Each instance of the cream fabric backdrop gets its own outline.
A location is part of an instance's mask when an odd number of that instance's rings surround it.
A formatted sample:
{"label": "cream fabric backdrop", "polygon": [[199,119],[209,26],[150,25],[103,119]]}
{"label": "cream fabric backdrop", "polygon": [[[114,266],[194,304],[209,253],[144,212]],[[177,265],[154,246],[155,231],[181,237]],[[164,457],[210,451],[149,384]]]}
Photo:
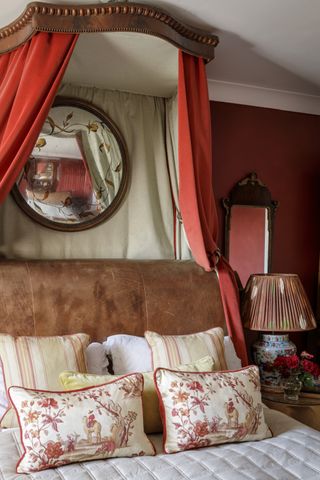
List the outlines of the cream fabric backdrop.
{"label": "cream fabric backdrop", "polygon": [[1,230],[0,251],[10,258],[46,259],[83,258],[130,258],[143,259],[174,258],[173,233],[173,209],[166,155],[166,123],[165,100],[161,98],[78,86],[64,85],[59,93],[65,96],[79,97],[93,103],[105,111],[117,125],[122,133],[128,149],[131,174],[130,184],[127,196],[117,212],[111,219],[98,226],[82,232],[67,233],[50,230],[34,222],[20,210],[10,196],[2,207],[0,213]]}
{"label": "cream fabric backdrop", "polygon": [[177,259],[187,259],[192,258],[191,252],[189,248],[184,228],[180,211],[179,198],[179,174],[178,151],[178,112],[177,93],[173,96],[165,100],[166,110],[166,135],[167,151],[169,174],[173,199],[176,210],[174,219],[176,232],[175,247]]}

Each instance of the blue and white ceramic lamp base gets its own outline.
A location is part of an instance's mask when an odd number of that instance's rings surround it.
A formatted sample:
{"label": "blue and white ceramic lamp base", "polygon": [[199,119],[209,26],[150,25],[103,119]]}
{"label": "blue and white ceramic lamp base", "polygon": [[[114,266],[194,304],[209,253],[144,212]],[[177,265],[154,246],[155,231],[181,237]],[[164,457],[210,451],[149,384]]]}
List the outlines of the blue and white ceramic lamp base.
{"label": "blue and white ceramic lamp base", "polygon": [[296,347],[289,339],[288,334],[277,335],[275,334],[261,334],[259,340],[255,342],[252,348],[254,362],[259,366],[261,385],[263,389],[268,390],[279,391],[279,392],[283,391],[282,380],[281,373],[271,367],[278,356],[290,356],[296,354]]}

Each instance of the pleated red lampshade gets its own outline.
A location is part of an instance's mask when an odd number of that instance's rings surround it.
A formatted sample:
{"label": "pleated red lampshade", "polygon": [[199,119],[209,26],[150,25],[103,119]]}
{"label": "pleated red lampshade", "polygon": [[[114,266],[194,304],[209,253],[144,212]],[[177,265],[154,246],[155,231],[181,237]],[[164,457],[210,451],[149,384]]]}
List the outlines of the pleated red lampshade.
{"label": "pleated red lampshade", "polygon": [[244,321],[244,326],[251,330],[256,330],[264,332],[290,332],[310,330],[316,328],[316,322],[310,304],[298,275],[294,274],[255,274],[250,276],[246,286],[242,311],[242,317]]}

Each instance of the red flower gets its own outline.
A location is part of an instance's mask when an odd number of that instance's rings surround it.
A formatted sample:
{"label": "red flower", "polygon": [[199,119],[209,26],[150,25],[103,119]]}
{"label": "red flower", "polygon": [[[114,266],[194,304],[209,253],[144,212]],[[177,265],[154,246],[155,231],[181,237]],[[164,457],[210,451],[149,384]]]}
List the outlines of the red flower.
{"label": "red flower", "polygon": [[195,434],[198,436],[203,437],[209,434],[208,423],[206,422],[201,422],[200,420],[196,422],[194,430],[195,430]]}
{"label": "red flower", "polygon": [[320,374],[320,368],[317,364],[306,359],[302,359],[304,360],[301,360],[301,366],[303,370],[304,371],[310,373],[315,377],[318,377]]}
{"label": "red flower", "polygon": [[201,392],[203,392],[204,391],[202,386],[198,381],[194,381],[192,382],[187,384],[187,387],[192,390],[197,390]]}
{"label": "red flower", "polygon": [[297,355],[293,355],[288,357],[287,364],[289,369],[297,369],[299,366],[299,357]]}
{"label": "red flower", "polygon": [[38,402],[38,406],[39,405],[44,408],[50,408],[50,407],[54,408],[58,408],[58,403],[55,399],[51,398],[46,398],[48,399],[44,399]]}
{"label": "red flower", "polygon": [[187,401],[189,397],[189,394],[187,392],[179,391],[177,394],[172,397],[173,401],[175,405],[178,403],[183,403]]}
{"label": "red flower", "polygon": [[55,458],[59,458],[64,452],[62,448],[61,442],[49,442],[46,447],[45,452],[49,460]]}
{"label": "red flower", "polygon": [[274,367],[282,371],[283,375],[289,375],[292,370],[296,370],[298,374],[305,373],[309,373],[315,377],[320,376],[320,366],[310,360],[315,357],[305,351],[301,353],[300,358],[296,355],[286,356],[278,356],[275,360],[273,366]]}
{"label": "red flower", "polygon": [[275,360],[273,365],[277,368],[281,368],[286,366],[286,357],[282,356],[278,356]]}
{"label": "red flower", "polygon": [[299,357],[296,355],[292,355],[290,356],[279,356],[275,359],[274,363],[274,367],[286,370],[286,369],[291,370],[299,368]]}
{"label": "red flower", "polygon": [[25,423],[26,425],[29,424],[36,422],[40,415],[40,412],[31,410],[29,410],[29,411],[24,418]]}

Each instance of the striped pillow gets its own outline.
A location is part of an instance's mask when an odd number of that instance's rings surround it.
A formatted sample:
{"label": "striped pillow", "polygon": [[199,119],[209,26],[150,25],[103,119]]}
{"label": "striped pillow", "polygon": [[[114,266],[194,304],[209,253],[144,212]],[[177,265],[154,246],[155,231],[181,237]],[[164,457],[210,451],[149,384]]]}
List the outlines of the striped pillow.
{"label": "striped pillow", "polygon": [[[61,390],[59,379],[59,375],[63,370],[70,369],[85,373],[87,371],[85,355],[85,350],[89,342],[89,336],[85,334],[79,334],[63,336],[41,337],[27,337],[22,336],[16,338],[6,334],[0,334],[0,367],[2,367],[6,387],[7,391],[10,386],[19,386],[27,388],[47,390]],[[0,427],[5,428],[9,428],[18,426],[16,415],[13,409],[9,402],[9,406],[0,420]]]}
{"label": "striped pillow", "polygon": [[180,364],[191,363],[198,360],[206,355],[210,355],[214,360],[214,370],[225,370],[227,369],[224,351],[224,333],[222,328],[218,327],[206,331],[188,335],[165,336],[151,331],[145,331],[145,337],[152,351],[153,367],[155,369],[159,367],[169,368],[173,368]]}

